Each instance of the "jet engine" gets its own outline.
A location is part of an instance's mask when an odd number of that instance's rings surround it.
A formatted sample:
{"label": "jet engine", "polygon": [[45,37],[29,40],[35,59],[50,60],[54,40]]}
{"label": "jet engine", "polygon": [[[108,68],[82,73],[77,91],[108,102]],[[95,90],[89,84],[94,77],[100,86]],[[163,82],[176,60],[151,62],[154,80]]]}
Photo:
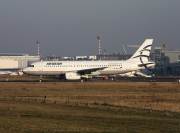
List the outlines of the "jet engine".
{"label": "jet engine", "polygon": [[65,78],[68,80],[77,80],[81,79],[81,75],[79,73],[69,72],[67,73],[65,73]]}

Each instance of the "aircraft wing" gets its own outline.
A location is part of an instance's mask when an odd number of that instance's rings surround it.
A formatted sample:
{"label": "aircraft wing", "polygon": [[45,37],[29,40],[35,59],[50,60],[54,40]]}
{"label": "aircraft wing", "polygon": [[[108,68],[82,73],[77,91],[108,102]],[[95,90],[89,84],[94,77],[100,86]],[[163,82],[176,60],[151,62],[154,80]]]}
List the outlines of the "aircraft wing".
{"label": "aircraft wing", "polygon": [[91,73],[96,71],[99,70],[103,70],[108,67],[99,67],[97,68],[93,68],[87,69],[83,69],[75,71],[76,72],[81,74],[82,75],[87,74],[91,74]]}

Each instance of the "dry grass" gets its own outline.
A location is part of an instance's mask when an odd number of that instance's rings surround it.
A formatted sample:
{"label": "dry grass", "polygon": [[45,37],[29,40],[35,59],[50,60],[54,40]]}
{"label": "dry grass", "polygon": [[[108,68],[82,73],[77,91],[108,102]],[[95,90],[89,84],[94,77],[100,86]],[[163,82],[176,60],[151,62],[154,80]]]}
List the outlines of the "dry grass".
{"label": "dry grass", "polygon": [[[143,132],[179,132],[180,130],[179,126],[180,122],[180,84],[176,83],[171,83],[127,82],[57,82],[4,82],[0,82],[0,132],[60,132],[64,131],[73,132]],[[44,96],[46,96],[46,103],[44,103]]]}
{"label": "dry grass", "polygon": [[4,82],[0,82],[0,97],[2,98],[6,97],[6,99],[21,98],[23,100],[31,98],[43,99],[45,95],[48,102],[65,102],[69,100],[71,102],[87,102],[92,103],[96,102],[101,104],[105,102],[112,105],[132,107],[146,109],[152,108],[154,110],[166,110],[176,112],[180,112],[180,84],[176,83],[158,83],[138,82],[134,83],[128,82],[89,82],[85,83],[77,82],[53,82],[55,83],[49,82],[42,83],[36,82],[28,82],[16,83],[8,82],[10,83]]}

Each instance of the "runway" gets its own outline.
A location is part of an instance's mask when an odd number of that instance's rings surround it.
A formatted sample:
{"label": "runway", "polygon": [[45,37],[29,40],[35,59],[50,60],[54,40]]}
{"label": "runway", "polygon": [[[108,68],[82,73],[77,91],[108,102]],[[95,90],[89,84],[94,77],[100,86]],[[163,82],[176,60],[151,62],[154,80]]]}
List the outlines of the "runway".
{"label": "runway", "polygon": [[[90,81],[85,81],[87,82],[179,82],[180,84],[180,77],[109,77],[108,80],[103,80],[103,78],[101,77],[96,77],[91,79],[90,80]],[[24,78],[18,79],[18,78],[16,79],[12,78],[14,79],[8,78],[0,79],[0,82],[82,82],[81,80],[68,80],[56,78],[48,78],[50,79],[45,78],[39,79],[36,77],[37,78],[32,78],[26,79],[28,78],[22,79]],[[84,80],[83,83],[84,82],[85,82]]]}
{"label": "runway", "polygon": [[132,82],[180,82],[180,77],[120,77],[116,78],[111,78],[109,79],[113,81],[117,81]]}

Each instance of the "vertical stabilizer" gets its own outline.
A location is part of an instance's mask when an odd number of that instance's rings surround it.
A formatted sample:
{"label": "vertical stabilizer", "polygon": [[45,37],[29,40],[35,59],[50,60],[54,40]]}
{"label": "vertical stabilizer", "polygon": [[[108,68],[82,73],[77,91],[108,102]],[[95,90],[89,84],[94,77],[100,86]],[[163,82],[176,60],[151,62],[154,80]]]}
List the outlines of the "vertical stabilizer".
{"label": "vertical stabilizer", "polygon": [[153,39],[146,39],[145,41],[139,48],[135,53],[129,60],[132,61],[140,61],[141,63],[146,62],[148,61],[152,45]]}

